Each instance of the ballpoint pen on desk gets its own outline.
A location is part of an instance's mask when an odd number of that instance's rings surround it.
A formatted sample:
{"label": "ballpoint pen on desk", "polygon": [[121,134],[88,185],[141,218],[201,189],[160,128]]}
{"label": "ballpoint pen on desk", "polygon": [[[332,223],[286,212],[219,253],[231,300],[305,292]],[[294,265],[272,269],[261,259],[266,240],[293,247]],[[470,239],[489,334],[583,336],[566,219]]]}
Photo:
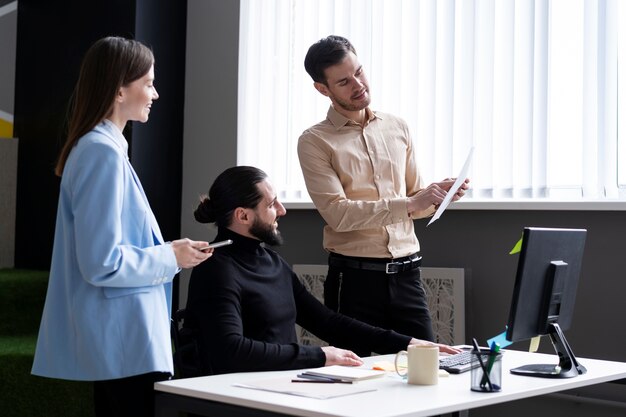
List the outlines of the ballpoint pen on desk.
{"label": "ballpoint pen on desk", "polygon": [[483,375],[480,385],[482,387],[484,387],[489,379],[489,375],[493,367],[495,361],[500,350],[500,346],[497,342],[493,341],[490,346],[489,358],[488,363],[486,367],[486,371]]}
{"label": "ballpoint pen on desk", "polygon": [[314,382],[323,383],[351,383],[351,381],[346,381],[336,378],[321,376],[307,374],[305,373],[297,374],[297,378],[301,379],[292,379],[292,382],[311,382],[316,383]]}
{"label": "ballpoint pen on desk", "polygon": [[[485,365],[482,360],[480,347],[479,346],[475,338],[472,339],[472,340],[474,348],[476,352],[476,355],[483,373],[483,378],[486,378],[486,381],[489,387],[489,391],[493,391],[493,387],[490,379],[488,373],[488,371]],[[482,382],[480,386],[483,386]]]}
{"label": "ballpoint pen on desk", "polygon": [[308,379],[292,379],[291,382],[298,383],[336,383],[336,381],[330,380],[324,380],[318,379],[320,380]]}

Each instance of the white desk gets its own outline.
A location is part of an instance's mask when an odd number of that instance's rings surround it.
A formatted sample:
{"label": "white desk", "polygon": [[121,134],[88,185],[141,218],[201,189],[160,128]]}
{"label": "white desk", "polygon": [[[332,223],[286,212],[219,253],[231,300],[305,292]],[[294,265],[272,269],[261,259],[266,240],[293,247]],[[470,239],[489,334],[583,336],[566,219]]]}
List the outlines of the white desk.
{"label": "white desk", "polygon": [[[156,383],[156,417],[178,416],[178,410],[202,415],[235,417],[288,415],[315,417],[412,417],[429,416],[456,412],[610,381],[626,377],[626,363],[580,358],[579,362],[587,368],[587,374],[567,379],[531,378],[509,374],[511,368],[530,363],[557,363],[556,356],[515,351],[506,351],[503,356],[502,392],[493,393],[479,393],[470,391],[470,372],[441,378],[436,386],[413,386],[392,375],[383,378],[359,382],[368,386],[376,387],[376,391],[323,400],[295,396],[238,387],[233,387],[234,383],[243,383],[280,376],[291,377],[296,375],[299,371],[287,371],[229,374],[169,381]],[[383,360],[393,361],[393,355],[365,358],[365,367],[370,369],[372,363]]]}

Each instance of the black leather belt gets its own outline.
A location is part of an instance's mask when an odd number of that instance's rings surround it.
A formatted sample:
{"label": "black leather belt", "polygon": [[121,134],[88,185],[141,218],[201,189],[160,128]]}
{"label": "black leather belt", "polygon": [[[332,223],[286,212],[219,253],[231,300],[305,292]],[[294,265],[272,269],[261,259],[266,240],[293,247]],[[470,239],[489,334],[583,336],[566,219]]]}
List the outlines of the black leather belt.
{"label": "black leather belt", "polygon": [[351,257],[334,254],[331,253],[329,257],[329,265],[337,267],[345,267],[349,268],[384,272],[387,274],[395,274],[401,272],[408,271],[420,267],[422,257],[415,254],[405,257],[393,259],[383,259],[377,260],[374,258],[367,258]]}

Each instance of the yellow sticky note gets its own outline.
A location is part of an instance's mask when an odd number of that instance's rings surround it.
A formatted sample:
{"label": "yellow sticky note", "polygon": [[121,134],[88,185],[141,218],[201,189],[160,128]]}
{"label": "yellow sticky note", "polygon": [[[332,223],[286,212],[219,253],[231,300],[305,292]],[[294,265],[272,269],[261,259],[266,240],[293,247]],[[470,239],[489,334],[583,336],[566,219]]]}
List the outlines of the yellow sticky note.
{"label": "yellow sticky note", "polygon": [[537,352],[537,351],[539,347],[541,336],[537,336],[533,338],[532,337],[529,348],[529,352],[533,352],[531,353]]}

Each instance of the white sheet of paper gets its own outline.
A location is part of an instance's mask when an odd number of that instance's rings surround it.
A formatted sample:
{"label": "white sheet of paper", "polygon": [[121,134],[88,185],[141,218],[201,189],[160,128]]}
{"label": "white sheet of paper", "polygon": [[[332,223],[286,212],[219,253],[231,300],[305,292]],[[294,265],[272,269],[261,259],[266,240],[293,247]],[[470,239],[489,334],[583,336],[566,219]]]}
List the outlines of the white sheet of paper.
{"label": "white sheet of paper", "polygon": [[327,399],[373,391],[377,391],[377,386],[370,383],[372,381],[366,381],[355,384],[331,383],[295,383],[291,382],[291,378],[281,377],[253,381],[245,383],[236,383],[232,385],[238,387],[272,392],[290,395],[306,397],[324,400]]}
{"label": "white sheet of paper", "polygon": [[467,173],[473,156],[474,146],[470,150],[463,167],[456,180],[450,189],[447,193],[446,196],[433,216],[429,222],[427,226],[429,226],[441,216],[449,204],[461,185],[467,177]]}

